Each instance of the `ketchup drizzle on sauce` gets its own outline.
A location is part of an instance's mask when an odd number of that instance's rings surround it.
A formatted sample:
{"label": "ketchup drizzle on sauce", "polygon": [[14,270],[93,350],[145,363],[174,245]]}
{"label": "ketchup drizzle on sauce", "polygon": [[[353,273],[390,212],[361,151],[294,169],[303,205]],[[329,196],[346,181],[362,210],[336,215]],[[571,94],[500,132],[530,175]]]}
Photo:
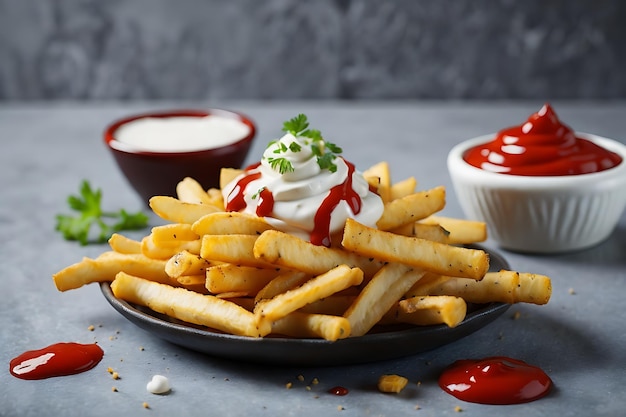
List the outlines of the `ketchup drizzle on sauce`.
{"label": "ketchup drizzle on sauce", "polygon": [[505,174],[525,176],[556,176],[585,174],[606,170],[619,165],[622,161],[620,156],[585,139],[577,137],[574,131],[560,121],[550,105],[546,103],[538,112],[531,115],[525,123],[501,130],[493,141],[475,147],[466,152],[463,160],[476,167],[484,170]]}
{"label": "ketchup drizzle on sauce", "polygon": [[346,161],[348,169],[347,177],[344,182],[331,188],[329,194],[318,209],[314,218],[314,228],[310,236],[310,242],[316,245],[330,246],[331,241],[330,234],[330,224],[331,216],[333,211],[341,201],[346,201],[352,211],[355,215],[359,213],[362,206],[362,202],[360,196],[353,190],[353,174],[356,166]]}
{"label": "ketchup drizzle on sauce", "polygon": [[476,360],[461,360],[457,361],[444,371],[439,379],[439,385],[445,391],[461,400],[474,403],[500,405],[520,404],[536,400],[546,395],[550,390],[552,382],[548,375],[538,367],[530,365],[520,360],[504,357],[491,357],[486,359]]}
{"label": "ketchup drizzle on sauce", "polygon": [[10,361],[10,373],[17,378],[28,380],[36,380],[59,376],[71,375],[83,372],[93,368],[100,362],[104,354],[103,350],[96,344],[62,343],[57,343],[41,349],[29,351],[23,353]]}
{"label": "ketchup drizzle on sauce", "polygon": [[[341,201],[345,201],[356,216],[361,210],[362,206],[362,202],[361,198],[353,188],[353,175],[355,171],[355,167],[352,163],[345,161],[348,168],[346,179],[341,183],[331,188],[328,194],[316,212],[314,219],[314,228],[310,235],[310,242],[316,245],[330,246],[331,241],[330,232],[330,224],[331,216],[333,211]],[[226,211],[240,211],[246,208],[245,193],[246,187],[253,181],[261,177],[261,173],[259,172],[245,174],[238,182],[227,197],[226,206]],[[258,203],[256,209],[257,216],[264,217],[270,217],[273,210],[274,202],[274,198],[270,189],[264,188],[258,194]]]}

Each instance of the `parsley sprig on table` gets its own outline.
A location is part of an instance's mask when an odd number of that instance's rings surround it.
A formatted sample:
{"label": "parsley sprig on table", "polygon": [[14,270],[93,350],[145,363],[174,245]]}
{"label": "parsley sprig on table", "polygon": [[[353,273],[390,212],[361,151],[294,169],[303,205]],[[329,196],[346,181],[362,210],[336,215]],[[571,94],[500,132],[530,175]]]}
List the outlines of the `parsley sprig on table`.
{"label": "parsley sprig on table", "polygon": [[[113,233],[124,230],[133,230],[145,228],[149,219],[147,215],[141,212],[132,214],[122,209],[117,212],[104,212],[101,207],[102,193],[100,189],[93,190],[88,181],[83,180],[80,187],[80,195],[70,195],[67,200],[69,207],[80,214],[73,216],[60,214],[56,216],[56,230],[61,232],[66,240],[77,240],[82,246],[91,243],[105,243]],[[95,238],[90,238],[91,230],[94,225],[100,228]]]}
{"label": "parsley sprig on table", "polygon": [[[310,144],[312,151],[316,158],[318,164],[321,169],[327,169],[331,172],[336,172],[337,167],[333,160],[343,151],[340,147],[323,139],[320,130],[310,129],[307,116],[303,114],[300,114],[295,117],[283,123],[283,131],[291,134],[296,137],[305,137],[311,140]],[[286,158],[280,156],[275,158],[268,158],[271,167],[275,170],[282,174],[294,171],[292,163]],[[273,153],[279,154],[287,152],[288,150],[295,153],[301,151],[301,147],[297,142],[293,142],[288,146],[282,142]],[[271,141],[270,146],[275,143]]]}

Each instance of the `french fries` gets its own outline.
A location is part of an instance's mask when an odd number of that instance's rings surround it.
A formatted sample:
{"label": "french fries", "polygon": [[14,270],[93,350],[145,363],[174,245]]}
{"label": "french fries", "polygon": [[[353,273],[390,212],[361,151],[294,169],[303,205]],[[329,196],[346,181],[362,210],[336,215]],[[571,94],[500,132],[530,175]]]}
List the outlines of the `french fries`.
{"label": "french fries", "polygon": [[[382,197],[385,209],[375,228],[348,219],[342,234],[333,238],[331,247],[319,246],[274,228],[262,218],[235,212],[226,212],[220,189],[205,190],[193,179],[185,178],[177,186],[177,197],[155,196],[149,201],[153,212],[169,223],[151,229],[150,233],[138,241],[114,233],[109,242],[111,249],[94,259],[86,258],[52,275],[58,291],[67,291],[94,282],[110,282],[114,296],[186,322],[235,335],[257,338],[272,335],[297,338],[319,338],[333,342],[341,339],[366,335],[375,328],[390,325],[422,326],[443,324],[453,328],[463,322],[467,313],[467,303],[547,303],[551,295],[551,282],[548,276],[512,271],[489,271],[489,257],[486,251],[460,246],[484,241],[487,236],[485,223],[446,217],[439,214],[445,205],[445,188],[439,187],[416,192],[417,181],[412,177],[393,184],[388,163],[382,162],[363,172],[366,180]],[[223,168],[220,183],[222,187],[243,171]]]}

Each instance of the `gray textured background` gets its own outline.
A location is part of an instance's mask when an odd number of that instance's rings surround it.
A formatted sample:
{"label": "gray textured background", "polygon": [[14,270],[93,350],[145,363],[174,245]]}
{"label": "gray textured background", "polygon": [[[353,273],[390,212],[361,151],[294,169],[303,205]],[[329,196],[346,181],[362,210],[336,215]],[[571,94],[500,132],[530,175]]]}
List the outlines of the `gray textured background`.
{"label": "gray textured background", "polygon": [[0,0],[0,100],[81,99],[299,99],[303,98],[378,99],[396,98],[515,99],[626,98],[626,2],[621,0],[476,0],[472,1],[450,0],[320,0],[316,1],[258,0]]}

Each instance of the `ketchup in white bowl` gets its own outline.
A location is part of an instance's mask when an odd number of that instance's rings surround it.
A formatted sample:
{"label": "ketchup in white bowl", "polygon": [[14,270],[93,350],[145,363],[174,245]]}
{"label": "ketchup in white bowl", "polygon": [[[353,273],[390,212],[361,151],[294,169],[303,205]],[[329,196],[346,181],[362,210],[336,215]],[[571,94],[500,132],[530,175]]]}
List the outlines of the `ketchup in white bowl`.
{"label": "ketchup in white bowl", "polygon": [[619,165],[623,160],[619,155],[587,139],[579,137],[571,128],[560,121],[550,104],[545,104],[538,112],[534,113],[522,124],[501,130],[492,141],[473,147],[463,155],[464,160],[473,166],[487,171],[505,174],[525,176],[556,176],[585,174],[603,171]]}

